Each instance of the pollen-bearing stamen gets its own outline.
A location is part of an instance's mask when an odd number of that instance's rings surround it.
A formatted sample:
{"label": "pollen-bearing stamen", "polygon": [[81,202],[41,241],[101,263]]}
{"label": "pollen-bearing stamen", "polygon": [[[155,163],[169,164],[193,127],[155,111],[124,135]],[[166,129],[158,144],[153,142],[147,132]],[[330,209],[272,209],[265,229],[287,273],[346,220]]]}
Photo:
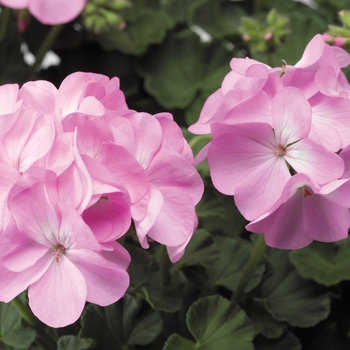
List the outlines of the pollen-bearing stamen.
{"label": "pollen-bearing stamen", "polygon": [[278,156],[283,157],[286,153],[286,148],[285,148],[281,145],[279,145],[275,148],[274,153]]}
{"label": "pollen-bearing stamen", "polygon": [[55,257],[56,262],[59,263],[59,260],[62,254],[64,254],[66,249],[62,244],[57,244],[53,249],[53,253]]}

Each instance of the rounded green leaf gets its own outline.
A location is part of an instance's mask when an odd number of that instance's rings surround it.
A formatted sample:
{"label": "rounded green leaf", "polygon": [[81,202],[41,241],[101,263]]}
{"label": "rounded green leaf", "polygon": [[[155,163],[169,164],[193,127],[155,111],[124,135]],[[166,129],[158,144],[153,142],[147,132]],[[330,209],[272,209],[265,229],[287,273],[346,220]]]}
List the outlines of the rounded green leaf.
{"label": "rounded green leaf", "polygon": [[170,313],[178,311],[180,309],[182,300],[181,300],[179,292],[176,288],[168,286],[155,286],[151,287],[145,286],[141,288],[141,289],[147,301],[155,310],[168,312]]}
{"label": "rounded green leaf", "polygon": [[71,335],[66,335],[59,338],[57,345],[57,350],[78,350],[89,349],[92,343],[92,339],[81,339],[75,336]]}
{"label": "rounded green leaf", "polygon": [[234,343],[236,349],[245,350],[254,350],[252,342],[254,337],[254,333],[251,321],[246,315],[244,311],[236,304],[227,300],[220,296],[216,295],[200,299],[196,302],[192,304],[187,313],[186,320],[187,325],[196,342],[196,349],[207,350],[219,349],[222,350],[231,350]]}
{"label": "rounded green leaf", "polygon": [[[167,38],[162,45],[157,48],[141,62],[139,69],[141,74],[145,76],[145,88],[147,92],[156,98],[159,104],[168,109],[177,108],[185,108],[189,106],[195,98],[199,90],[203,89],[212,92],[219,87],[224,76],[229,70],[229,64],[232,53],[225,48],[221,43],[215,42],[205,45],[201,43],[199,38],[196,34],[189,30],[185,30]],[[213,79],[208,79],[210,75]]]}
{"label": "rounded green leaf", "polygon": [[126,293],[125,297],[116,303],[103,308],[93,304],[88,305],[85,309],[81,319],[82,328],[79,334],[80,338],[92,338],[96,340],[100,349],[108,349],[121,348],[127,345],[146,345],[152,342],[158,336],[162,329],[162,320],[160,315],[148,305],[144,303],[139,303],[131,296]]}
{"label": "rounded green leaf", "polygon": [[184,338],[177,334],[172,334],[167,340],[163,349],[164,350],[192,350],[196,349],[196,344],[189,340]]}
{"label": "rounded green leaf", "polygon": [[[224,286],[233,292],[236,287],[245,265],[252,251],[252,246],[251,242],[240,238],[235,238],[220,236],[215,236],[215,241],[220,249],[220,255],[218,260],[206,268],[210,280],[216,285]],[[248,292],[255,288],[260,282],[265,270],[265,265],[261,259],[247,285],[245,291]]]}
{"label": "rounded green leaf", "polygon": [[194,3],[190,12],[190,24],[201,28],[215,38],[222,38],[228,35],[233,35],[238,33],[237,29],[241,22],[241,18],[245,13],[242,7],[231,2],[227,1],[223,2],[220,0],[202,0]]}
{"label": "rounded green leaf", "polygon": [[109,32],[99,35],[95,35],[95,40],[106,50],[117,50],[127,54],[140,55],[146,51],[147,47],[151,44],[161,43],[164,39],[168,30],[172,27],[172,22],[166,13],[150,8],[141,8],[134,15],[130,15],[129,23],[125,29],[121,29],[115,28]]}
{"label": "rounded green leaf", "polygon": [[266,277],[255,292],[257,296],[256,299],[262,301],[267,309],[276,320],[288,322],[291,326],[306,327],[313,326],[328,316],[330,311],[330,298],[329,294],[325,288],[311,281],[303,279],[289,262],[288,257],[289,252],[270,248],[268,257],[272,265],[273,272]]}
{"label": "rounded green leaf", "polygon": [[350,280],[350,240],[346,238],[346,240],[333,243],[314,242],[308,246],[302,249],[294,251],[290,253],[290,260],[297,269],[301,276],[307,279],[311,279],[321,284],[328,286],[335,285],[344,280]]}
{"label": "rounded green leaf", "polygon": [[274,340],[261,337],[257,339],[258,340],[254,343],[255,347],[255,350],[302,350],[302,346],[299,340],[299,339],[289,332],[284,333],[279,339],[274,339]]}
{"label": "rounded green leaf", "polygon": [[21,327],[21,317],[19,313],[15,307],[10,303],[4,303],[0,302],[0,341],[12,347],[19,349],[27,349],[34,340],[36,335],[36,333],[34,329],[27,327]]}
{"label": "rounded green leaf", "polygon": [[219,248],[207,230],[201,229],[196,230],[187,247],[186,248],[184,256],[181,258],[177,264],[180,267],[185,266],[213,264],[219,257],[220,252]]}

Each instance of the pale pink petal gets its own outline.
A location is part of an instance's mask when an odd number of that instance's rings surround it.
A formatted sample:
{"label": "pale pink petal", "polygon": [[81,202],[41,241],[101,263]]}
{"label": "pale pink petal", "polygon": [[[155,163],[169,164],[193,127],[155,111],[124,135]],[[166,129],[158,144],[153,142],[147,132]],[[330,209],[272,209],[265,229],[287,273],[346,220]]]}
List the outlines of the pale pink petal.
{"label": "pale pink petal", "polygon": [[101,116],[103,116],[105,112],[105,109],[102,103],[93,96],[89,96],[84,98],[80,104],[77,112],[88,115]]}
{"label": "pale pink petal", "polygon": [[239,185],[235,193],[234,199],[238,209],[246,219],[251,221],[256,219],[266,212],[269,211],[281,196],[284,186],[290,178],[291,176],[283,158],[284,157],[277,157],[265,162],[258,168],[251,172],[248,179]]}
{"label": "pale pink petal", "polygon": [[319,69],[316,73],[315,78],[315,82],[320,92],[328,96],[337,96],[342,91],[339,91],[338,82],[338,78],[336,73],[333,67],[329,66],[324,66]]}
{"label": "pale pink petal", "polygon": [[85,6],[86,0],[73,0],[75,1],[67,0],[38,0],[34,1],[30,1],[28,5],[28,9],[31,14],[44,24],[55,25],[69,22],[79,15]]}
{"label": "pale pink petal", "polygon": [[[317,130],[322,143],[328,144],[330,142],[327,140],[333,137],[332,130],[330,136],[325,129],[319,131],[315,122],[319,122],[334,128],[341,138],[341,148],[345,148],[350,142],[350,117],[349,113],[350,107],[350,100],[340,97],[333,97],[317,94],[310,101],[312,108],[312,120]],[[333,151],[338,151],[339,149],[330,149]]]}
{"label": "pale pink petal", "polygon": [[344,163],[341,157],[334,153],[327,150],[309,139],[304,139],[291,145],[287,148],[287,152],[284,157],[289,164],[299,173],[303,173],[309,176],[311,180],[318,184],[325,184],[331,181],[339,179],[342,175],[344,170]]}
{"label": "pale pink petal", "polygon": [[297,141],[305,137],[309,134],[311,126],[311,107],[304,95],[299,89],[292,87],[287,87],[277,93],[272,103],[272,111],[273,125],[277,143],[285,147],[289,144]]}
{"label": "pale pink petal", "polygon": [[149,246],[146,236],[151,227],[153,226],[159,215],[162,210],[164,203],[162,192],[158,190],[156,186],[150,184],[150,185],[147,210],[146,215],[142,219],[138,220],[134,219],[135,227],[138,238],[140,243],[143,248],[148,248]]}
{"label": "pale pink petal", "polygon": [[[282,82],[285,87],[294,87],[300,89],[303,93],[307,99],[311,97],[319,91],[315,83],[315,72],[310,72],[304,69],[294,69],[286,72],[281,78]],[[323,68],[320,68],[316,73],[316,77],[319,71]]]}
{"label": "pale pink petal", "polygon": [[54,141],[54,137],[55,131],[53,125],[45,125],[40,128],[32,133],[25,144],[18,160],[19,164],[19,171],[23,172],[27,170],[33,163],[48,153]]}
{"label": "pale pink petal", "polygon": [[[22,244],[17,246],[17,247],[9,252],[2,260],[3,265],[8,269],[14,272],[19,272],[28,269],[34,265],[49,251],[48,247],[31,240],[27,238],[22,234]],[[19,234],[21,233],[13,232],[13,234]]]}
{"label": "pale pink petal", "polygon": [[308,236],[305,231],[302,218],[304,213],[302,202],[302,194],[301,191],[296,193],[287,201],[270,214],[247,225],[246,230],[257,233],[265,234],[265,240],[268,246],[280,249],[299,249],[306,246],[311,243],[313,239]]}
{"label": "pale pink petal", "polygon": [[305,209],[304,223],[305,229],[309,237],[315,240],[325,242],[332,242],[344,239],[348,237],[348,232],[350,221],[349,208],[343,208],[327,199],[321,195],[312,195],[305,198],[304,211]]}
{"label": "pale pink petal", "polygon": [[73,323],[79,318],[83,310],[86,301],[87,289],[86,283],[83,275],[75,265],[66,257],[62,257],[58,263],[53,259],[51,264],[45,273],[39,280],[31,284],[28,291],[29,305],[35,316],[41,321],[50,327],[63,327]]}
{"label": "pale pink petal", "polygon": [[47,81],[31,81],[26,83],[20,88],[19,93],[19,98],[23,99],[23,107],[27,109],[34,109],[38,111],[42,114],[47,114],[55,112],[55,99],[57,94],[57,90],[55,86],[51,83]]}
{"label": "pale pink petal", "polygon": [[35,265],[22,272],[14,272],[10,271],[0,264],[0,301],[4,302],[8,302],[10,301],[22,292],[27,289],[29,285],[41,278],[41,277],[49,267],[52,261],[51,258],[51,253],[48,253],[40,259]]}
{"label": "pale pink petal", "polygon": [[119,243],[115,241],[111,241],[113,242],[104,243],[100,244],[107,250],[102,250],[100,253],[104,258],[113,263],[119,265],[122,269],[126,270],[130,263],[131,259],[130,255],[126,249]]}
{"label": "pale pink petal", "polygon": [[339,156],[343,159],[345,167],[343,175],[340,177],[343,179],[350,179],[350,145],[348,146],[340,152]]}
{"label": "pale pink petal", "polygon": [[223,96],[224,96],[221,88],[215,92],[208,97],[204,104],[200,114],[199,120],[188,128],[189,131],[195,134],[210,134],[210,124],[206,124],[214,115],[223,101],[224,101]]}
{"label": "pale pink petal", "polygon": [[[101,199],[84,211],[83,218],[92,231],[99,242],[106,242],[118,239],[130,228],[131,220],[129,206],[124,197],[120,195],[120,201],[114,201]],[[117,199],[115,195],[113,199]]]}
{"label": "pale pink petal", "polygon": [[40,183],[36,183],[29,188],[21,192],[14,197],[9,205],[10,210],[16,220],[19,230],[26,233],[28,237],[39,243],[49,247],[57,243],[57,239],[54,235],[58,233],[60,224],[55,209],[49,201],[44,184]]}
{"label": "pale pink petal", "polygon": [[8,84],[0,86],[0,113],[1,115],[5,114],[9,114],[14,113],[18,106],[17,101],[21,98],[18,98],[18,94],[19,88],[18,84]]}
{"label": "pale pink petal", "polygon": [[250,174],[267,162],[276,157],[274,150],[276,147],[273,131],[269,125],[265,124],[252,123],[238,126],[213,129],[213,133],[227,132],[226,134],[216,137],[211,141],[208,151],[208,161],[211,172],[212,181],[217,189],[224,194],[233,195],[238,185],[243,181],[250,178]]}
{"label": "pale pink petal", "polygon": [[162,189],[162,191],[164,202],[162,209],[156,221],[149,231],[147,235],[151,238],[160,243],[169,246],[177,246],[182,244],[188,240],[188,237],[192,235],[196,218],[195,208],[190,196],[185,193],[183,193],[180,197],[176,189]]}
{"label": "pale pink petal", "polygon": [[74,208],[67,204],[62,202],[58,202],[58,208],[60,216],[60,226],[59,230],[56,234],[56,238],[58,243],[62,244],[67,250],[74,249],[87,249],[91,250],[100,251],[101,247],[94,236],[91,230],[79,214]]}
{"label": "pale pink petal", "polygon": [[239,102],[229,110],[225,114],[222,118],[223,122],[230,125],[256,122],[259,123],[264,123],[268,124],[272,126],[271,107],[272,102],[265,92],[262,91],[257,94],[251,97],[246,99]]}
{"label": "pale pink petal", "polygon": [[67,258],[70,259],[83,275],[87,288],[87,293],[86,300],[101,306],[106,306],[111,304],[123,297],[129,285],[129,275],[123,268],[105,259],[95,252],[83,249],[78,249],[76,250],[71,250],[67,252]]}

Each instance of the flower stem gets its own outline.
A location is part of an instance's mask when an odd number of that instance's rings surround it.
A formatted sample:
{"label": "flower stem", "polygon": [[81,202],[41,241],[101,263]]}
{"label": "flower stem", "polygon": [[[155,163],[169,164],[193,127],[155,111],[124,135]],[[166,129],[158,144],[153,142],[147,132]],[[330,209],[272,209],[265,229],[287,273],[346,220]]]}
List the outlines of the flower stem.
{"label": "flower stem", "polygon": [[32,314],[30,310],[22,301],[19,296],[18,296],[11,300],[12,305],[16,308],[22,317],[29,325],[34,327],[37,325],[37,321],[33,314]]}
{"label": "flower stem", "polygon": [[36,54],[36,59],[32,67],[31,68],[31,72],[35,72],[40,66],[43,60],[45,55],[50,49],[60,33],[63,28],[63,25],[57,25],[52,27],[47,35],[39,48],[39,49]]}
{"label": "flower stem", "polygon": [[189,141],[189,145],[193,151],[193,147],[198,144],[198,143],[203,141],[207,141],[209,142],[212,136],[210,134],[208,135],[203,135],[197,136],[192,139]]}
{"label": "flower stem", "polygon": [[244,293],[246,287],[260,259],[263,254],[266,247],[265,239],[263,234],[260,234],[255,243],[253,249],[249,258],[243,270],[238,282],[235,290],[231,298],[238,303],[240,301]]}
{"label": "flower stem", "polygon": [[0,43],[5,37],[6,33],[10,17],[11,11],[12,10],[6,7],[2,7],[1,9],[0,22]]}
{"label": "flower stem", "polygon": [[16,296],[11,302],[14,307],[15,307],[22,317],[28,324],[34,328],[35,328],[38,333],[38,335],[44,344],[46,345],[47,349],[55,349],[57,346],[56,342],[47,334],[40,323],[32,313],[28,306],[24,303],[22,301],[19,296]]}

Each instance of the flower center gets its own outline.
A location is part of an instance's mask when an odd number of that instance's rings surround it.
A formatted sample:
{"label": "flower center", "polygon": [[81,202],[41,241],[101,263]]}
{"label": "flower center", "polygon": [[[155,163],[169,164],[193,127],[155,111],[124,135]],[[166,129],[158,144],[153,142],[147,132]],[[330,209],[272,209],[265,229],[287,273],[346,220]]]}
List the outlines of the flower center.
{"label": "flower center", "polygon": [[303,188],[304,190],[304,197],[307,197],[312,195],[312,192],[305,187]]}
{"label": "flower center", "polygon": [[62,254],[64,254],[66,249],[63,245],[59,244],[58,244],[53,248],[53,252],[56,262],[59,263],[59,258],[60,258]]}
{"label": "flower center", "polygon": [[283,157],[286,153],[286,148],[285,148],[281,145],[279,145],[275,148],[274,153],[278,156]]}

